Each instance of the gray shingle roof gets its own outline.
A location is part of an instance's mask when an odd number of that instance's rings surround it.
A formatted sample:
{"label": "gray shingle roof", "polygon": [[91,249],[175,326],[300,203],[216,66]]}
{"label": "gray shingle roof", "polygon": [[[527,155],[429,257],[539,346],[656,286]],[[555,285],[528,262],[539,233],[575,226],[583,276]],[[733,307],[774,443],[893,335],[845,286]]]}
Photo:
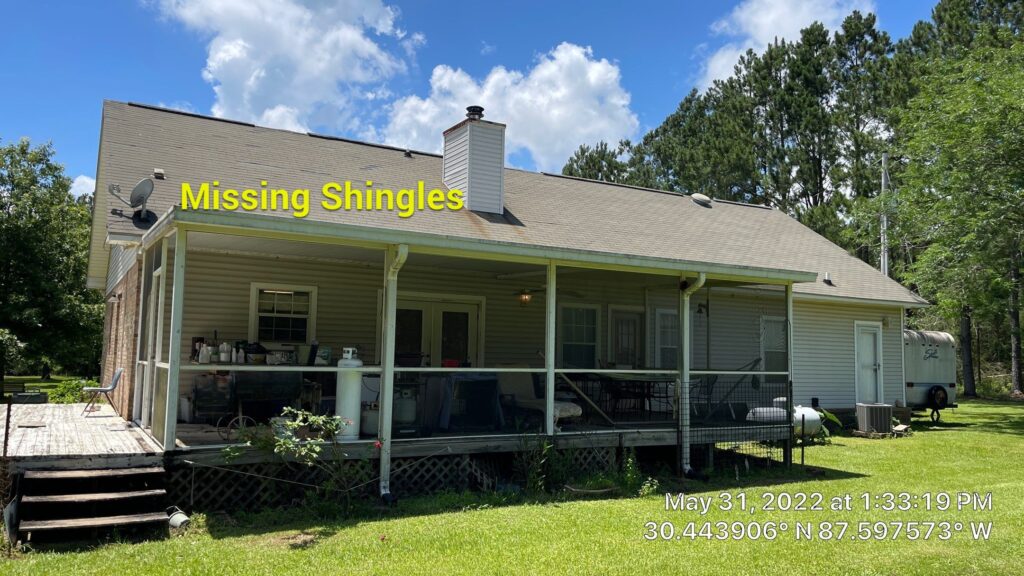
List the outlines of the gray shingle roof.
{"label": "gray shingle roof", "polygon": [[[418,212],[405,220],[390,212],[323,211],[318,202],[320,186],[329,181],[373,181],[375,186],[397,189],[411,187],[421,178],[428,187],[444,188],[441,178],[442,161],[439,156],[414,152],[411,158],[398,149],[266,128],[111,101],[104,104],[97,186],[102,192],[111,183],[119,183],[125,191],[156,168],[164,169],[167,180],[159,181],[148,208],[160,215],[179,203],[181,182],[219,181],[221,188],[258,188],[261,178],[276,187],[312,189],[310,220],[543,247],[580,249],[606,253],[747,267],[780,269],[830,274],[834,287],[820,281],[796,284],[795,293],[916,304],[924,303],[919,297],[778,210],[716,201],[711,209],[698,206],[685,196],[512,169],[505,173],[506,219],[465,211]],[[106,214],[106,231],[112,234],[141,234],[146,226],[119,213],[120,206],[99,193],[96,212]],[[290,212],[267,212],[263,214],[292,219]]]}

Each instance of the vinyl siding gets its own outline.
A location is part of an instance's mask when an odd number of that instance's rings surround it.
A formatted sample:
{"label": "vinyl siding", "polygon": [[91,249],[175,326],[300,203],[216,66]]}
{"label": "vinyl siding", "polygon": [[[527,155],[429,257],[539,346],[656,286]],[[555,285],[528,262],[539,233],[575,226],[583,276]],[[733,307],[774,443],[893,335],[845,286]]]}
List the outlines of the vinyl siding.
{"label": "vinyl siding", "polygon": [[447,134],[444,141],[443,170],[443,182],[450,189],[459,189],[465,192],[468,188],[469,174],[469,133],[468,126],[464,126]]}
{"label": "vinyl siding", "polygon": [[810,405],[812,397],[818,397],[821,406],[827,408],[852,408],[856,402],[855,373],[854,327],[856,321],[889,322],[882,330],[883,402],[903,402],[902,363],[902,336],[900,332],[901,308],[862,306],[797,300],[794,304],[794,400],[796,404]]}
{"label": "vinyl siding", "polygon": [[[785,298],[777,291],[713,289],[709,291],[705,288],[691,296],[691,367],[697,370],[724,370],[753,369],[750,364],[761,357],[761,323],[764,316],[785,317]],[[649,294],[648,339],[651,344],[649,363],[654,364],[656,333],[655,315],[659,309],[677,310],[679,296],[673,291],[660,290]],[[757,366],[757,370],[764,370],[763,366]]]}
{"label": "vinyl siding", "polygon": [[504,127],[487,124],[469,124],[469,159],[468,206],[471,210],[502,214],[504,207],[503,203],[504,147]]}
{"label": "vinyl siding", "polygon": [[138,250],[135,246],[129,247],[117,244],[112,246],[110,253],[109,266],[108,264],[106,287],[104,294],[110,294],[119,283],[128,271],[134,267],[136,263]]}

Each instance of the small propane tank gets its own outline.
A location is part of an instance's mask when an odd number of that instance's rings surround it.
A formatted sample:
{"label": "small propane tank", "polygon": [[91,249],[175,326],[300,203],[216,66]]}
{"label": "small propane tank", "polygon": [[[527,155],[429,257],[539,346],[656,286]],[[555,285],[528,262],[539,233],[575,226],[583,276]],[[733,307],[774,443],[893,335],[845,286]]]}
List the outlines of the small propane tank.
{"label": "small propane tank", "polygon": [[393,406],[393,418],[396,423],[403,425],[411,424],[415,422],[416,418],[416,407],[417,403],[416,398],[412,390],[407,389],[396,391]]}
{"label": "small propane tank", "polygon": [[358,439],[360,430],[362,370],[344,370],[344,368],[357,368],[363,366],[363,362],[358,358],[356,347],[343,347],[342,358],[338,362],[338,379],[336,395],[335,415],[352,421],[347,425],[339,436],[339,439],[353,440]]}
{"label": "small propane tank", "polygon": [[822,423],[820,414],[812,408],[800,406],[795,406],[793,413],[794,434],[798,437],[802,437],[813,436],[821,430]]}

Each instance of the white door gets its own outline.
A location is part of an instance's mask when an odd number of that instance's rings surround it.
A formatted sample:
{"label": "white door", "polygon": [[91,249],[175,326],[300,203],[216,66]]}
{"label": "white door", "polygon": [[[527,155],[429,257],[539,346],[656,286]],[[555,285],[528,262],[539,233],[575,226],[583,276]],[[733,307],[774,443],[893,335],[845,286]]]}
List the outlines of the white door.
{"label": "white door", "polygon": [[856,400],[860,403],[882,402],[881,385],[882,374],[881,353],[881,326],[873,324],[857,324],[855,329],[856,339]]}

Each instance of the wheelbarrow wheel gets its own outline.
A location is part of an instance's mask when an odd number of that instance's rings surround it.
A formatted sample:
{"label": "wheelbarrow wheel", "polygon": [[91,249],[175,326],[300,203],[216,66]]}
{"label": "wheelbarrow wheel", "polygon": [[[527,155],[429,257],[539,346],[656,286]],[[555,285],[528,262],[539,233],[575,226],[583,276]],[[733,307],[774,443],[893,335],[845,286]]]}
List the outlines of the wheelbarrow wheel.
{"label": "wheelbarrow wheel", "polygon": [[239,437],[239,432],[249,427],[253,427],[257,425],[256,421],[252,418],[247,416],[239,416],[231,417],[225,416],[218,421],[217,428],[218,435],[225,441],[229,442]]}

